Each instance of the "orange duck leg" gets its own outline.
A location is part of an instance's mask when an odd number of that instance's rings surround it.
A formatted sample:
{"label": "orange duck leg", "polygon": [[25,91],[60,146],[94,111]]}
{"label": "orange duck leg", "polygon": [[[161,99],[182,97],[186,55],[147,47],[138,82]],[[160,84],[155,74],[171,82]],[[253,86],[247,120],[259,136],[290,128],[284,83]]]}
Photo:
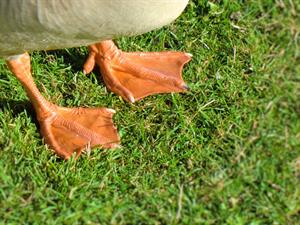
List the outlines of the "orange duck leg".
{"label": "orange duck leg", "polygon": [[35,85],[31,74],[30,59],[29,55],[26,53],[21,55],[10,57],[7,62],[10,69],[23,85],[35,109],[40,126],[41,132],[46,143],[60,156],[67,159],[75,152],[77,153],[77,158],[83,150],[96,146],[100,146],[104,148],[109,148],[116,147],[119,142],[119,137],[116,129],[113,123],[112,118],[115,110],[104,108],[93,109],[83,108],[68,108],[60,107],[49,102],[43,97]]}
{"label": "orange duck leg", "polygon": [[160,52],[144,53],[140,52],[134,53],[129,53],[123,52],[116,47],[112,40],[108,40],[89,46],[90,54],[84,66],[84,73],[89,73],[94,69],[95,63],[99,65],[103,79],[108,88],[128,101],[132,103],[147,96],[160,93],[181,92],[188,90],[188,87],[183,80],[181,75],[184,64],[191,60],[191,55],[187,53],[177,52]]}

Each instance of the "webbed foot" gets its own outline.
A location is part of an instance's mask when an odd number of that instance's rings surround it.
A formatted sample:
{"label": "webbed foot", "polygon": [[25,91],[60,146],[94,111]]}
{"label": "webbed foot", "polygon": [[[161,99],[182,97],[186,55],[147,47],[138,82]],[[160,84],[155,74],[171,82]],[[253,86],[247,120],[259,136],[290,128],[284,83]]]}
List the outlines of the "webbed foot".
{"label": "webbed foot", "polygon": [[116,47],[112,41],[104,41],[90,46],[90,54],[84,66],[84,72],[89,74],[97,63],[99,65],[103,79],[109,89],[130,102],[134,102],[147,96],[160,93],[181,92],[188,90],[188,87],[183,80],[181,75],[184,64],[191,60],[191,54],[179,52],[160,52],[144,53],[140,52],[134,53],[129,53],[123,52]]}
{"label": "webbed foot", "polygon": [[116,127],[113,125],[112,117],[115,112],[111,109],[105,108],[69,108],[59,107],[55,105],[52,105],[51,114],[49,114],[45,117],[38,117],[41,128],[41,132],[47,144],[59,155],[66,159],[68,159],[76,151],[78,157],[84,149],[88,151],[94,147],[110,148],[117,147],[119,142],[119,138]]}
{"label": "webbed foot", "polygon": [[113,123],[112,118],[114,110],[103,108],[90,109],[88,108],[67,108],[56,106],[45,99],[39,91],[34,82],[31,74],[30,59],[29,54],[26,53],[14,56],[8,58],[7,63],[12,72],[19,80],[22,84],[35,109],[38,120],[40,124],[41,133],[45,139],[45,143],[47,144],[60,156],[67,159],[75,152],[77,153],[77,158],[83,150],[98,146],[105,148],[110,148],[118,146],[119,138],[117,131]]}

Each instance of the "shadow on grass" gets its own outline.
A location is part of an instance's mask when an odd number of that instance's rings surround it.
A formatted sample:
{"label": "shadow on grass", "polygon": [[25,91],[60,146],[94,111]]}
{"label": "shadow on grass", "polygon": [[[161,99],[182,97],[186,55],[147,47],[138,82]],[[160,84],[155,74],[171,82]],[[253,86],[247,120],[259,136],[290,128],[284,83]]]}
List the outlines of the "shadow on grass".
{"label": "shadow on grass", "polygon": [[39,123],[36,117],[36,114],[34,109],[30,101],[19,101],[7,99],[0,98],[0,110],[2,111],[5,109],[9,110],[14,118],[18,116],[21,113],[25,111],[26,111],[27,114],[35,124],[39,130]]}
{"label": "shadow on grass", "polygon": [[[82,48],[74,48],[70,49],[67,49],[51,50],[40,52],[38,53],[45,59],[47,64],[47,59],[52,61],[51,56],[52,55],[56,58],[63,58],[63,63],[70,67],[70,71],[74,74],[83,71],[83,67],[87,58],[88,58],[88,51],[83,51]],[[100,72],[100,69],[97,63],[91,73],[95,74],[96,79],[98,83],[104,83],[104,81]],[[85,76],[89,77],[89,74]]]}
{"label": "shadow on grass", "polygon": [[[30,101],[19,101],[0,98],[0,111],[7,110],[11,113],[14,118],[18,117],[17,116],[25,111],[28,117],[30,117],[32,122],[34,123],[38,131],[39,137],[42,141],[43,137],[40,132],[40,126],[38,121],[36,115],[35,111]],[[4,148],[6,145],[6,143],[0,143],[0,149],[4,149]],[[61,158],[57,157],[56,160],[58,162],[62,162],[65,161]]]}

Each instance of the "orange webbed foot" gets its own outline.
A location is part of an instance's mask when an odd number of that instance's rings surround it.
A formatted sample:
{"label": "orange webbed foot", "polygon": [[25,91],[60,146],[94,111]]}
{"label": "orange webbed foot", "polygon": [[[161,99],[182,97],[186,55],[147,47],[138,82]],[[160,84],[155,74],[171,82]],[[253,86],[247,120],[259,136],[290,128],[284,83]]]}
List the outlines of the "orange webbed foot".
{"label": "orange webbed foot", "polygon": [[118,146],[120,139],[116,128],[113,123],[112,118],[115,111],[111,109],[103,108],[64,108],[51,103],[45,99],[39,91],[34,82],[31,73],[30,59],[29,54],[25,53],[17,56],[10,57],[7,62],[9,67],[15,76],[19,79],[26,91],[35,109],[40,126],[41,133],[46,143],[60,156],[66,159],[70,158],[73,153],[77,153],[77,157],[85,150],[89,150],[93,147],[113,148]]}
{"label": "orange webbed foot", "polygon": [[75,151],[78,157],[84,150],[89,151],[92,147],[113,148],[118,146],[120,139],[116,128],[113,123],[112,118],[114,110],[106,108],[66,108],[53,105],[52,113],[46,117],[42,118],[39,118],[41,128],[41,132],[47,144],[59,155],[67,160]]}
{"label": "orange webbed foot", "polygon": [[182,79],[182,71],[184,64],[191,60],[191,55],[187,53],[177,52],[161,52],[143,53],[139,52],[135,53],[127,53],[123,52],[116,47],[112,41],[103,41],[103,42],[90,46],[90,54],[84,66],[84,72],[87,73],[91,72],[97,63],[100,67],[101,72],[104,81],[109,89],[130,102],[134,102],[147,96],[160,93],[181,92],[188,90],[188,87]]}

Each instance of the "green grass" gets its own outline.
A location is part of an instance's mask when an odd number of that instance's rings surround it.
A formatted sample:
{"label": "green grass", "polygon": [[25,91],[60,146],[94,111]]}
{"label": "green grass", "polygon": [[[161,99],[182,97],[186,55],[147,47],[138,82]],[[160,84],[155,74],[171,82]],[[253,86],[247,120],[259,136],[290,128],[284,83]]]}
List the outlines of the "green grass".
{"label": "green grass", "polygon": [[107,91],[96,70],[87,78],[81,72],[87,53],[87,48],[31,53],[35,81],[45,97],[62,106],[110,107],[118,111],[114,119],[122,139],[122,148],[105,151],[98,149],[83,155],[77,160],[64,161],[56,157],[44,144],[39,134],[34,112],[20,84],[8,70],[4,61],[0,61],[0,224],[210,224],[300,224],[300,62],[300,5],[293,0],[217,1],[212,2],[193,0],[178,20],[166,27],[134,38],[121,38],[116,41],[119,47],[127,51],[142,51],[183,50],[194,54],[193,60],[185,67],[184,77],[192,90],[186,94],[169,94],[152,96],[134,104],[128,104],[114,94]]}

